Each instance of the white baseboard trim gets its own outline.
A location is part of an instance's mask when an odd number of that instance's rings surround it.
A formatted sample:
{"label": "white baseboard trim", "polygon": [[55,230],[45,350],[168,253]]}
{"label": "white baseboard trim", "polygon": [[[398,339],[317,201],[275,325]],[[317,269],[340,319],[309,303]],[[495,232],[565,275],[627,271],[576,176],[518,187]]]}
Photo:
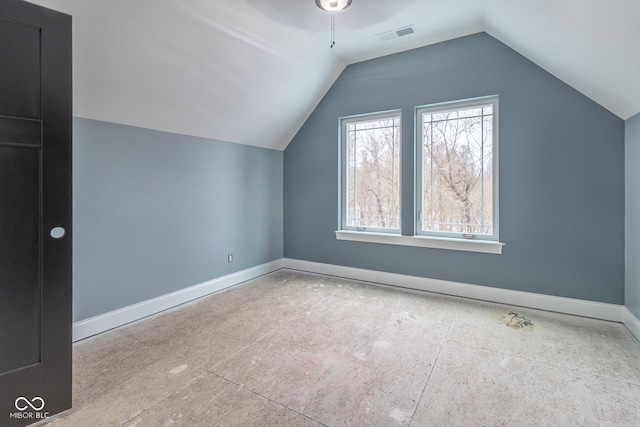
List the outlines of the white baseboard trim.
{"label": "white baseboard trim", "polygon": [[405,288],[537,309],[624,323],[631,333],[640,341],[640,321],[625,306],[576,299],[503,289],[457,282],[334,265],[287,258],[283,258],[211,280],[206,282],[77,322],[73,323],[73,341],[75,342],[106,331],[161,312],[199,298],[282,268],[311,272]]}
{"label": "white baseboard trim", "polygon": [[284,258],[284,264],[285,268],[335,276],[430,292],[481,300],[574,315],[618,322],[622,323],[625,318],[623,312],[624,306],[620,305],[604,303],[519,291],[434,279],[334,265],[294,259]]}
{"label": "white baseboard trim", "polygon": [[250,268],[170,293],[87,319],[73,323],[73,341],[75,342],[120,326],[169,309],[207,295],[274,271],[284,267],[284,260],[280,259]]}
{"label": "white baseboard trim", "polygon": [[629,331],[634,335],[636,339],[640,342],[640,319],[634,316],[634,314],[625,307],[623,307],[623,313],[624,317],[623,322]]}

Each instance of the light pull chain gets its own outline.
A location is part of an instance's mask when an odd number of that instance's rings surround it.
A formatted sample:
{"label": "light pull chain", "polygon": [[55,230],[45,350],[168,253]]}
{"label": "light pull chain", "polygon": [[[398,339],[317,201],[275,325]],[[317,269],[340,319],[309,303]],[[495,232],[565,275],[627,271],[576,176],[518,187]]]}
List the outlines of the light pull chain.
{"label": "light pull chain", "polygon": [[333,47],[335,44],[335,13],[332,12],[330,13],[331,17],[331,41],[330,48],[334,48]]}
{"label": "light pull chain", "polygon": [[330,48],[333,48],[335,44],[335,13],[343,10],[350,6],[353,0],[315,0],[316,5],[322,10],[331,14],[331,41]]}

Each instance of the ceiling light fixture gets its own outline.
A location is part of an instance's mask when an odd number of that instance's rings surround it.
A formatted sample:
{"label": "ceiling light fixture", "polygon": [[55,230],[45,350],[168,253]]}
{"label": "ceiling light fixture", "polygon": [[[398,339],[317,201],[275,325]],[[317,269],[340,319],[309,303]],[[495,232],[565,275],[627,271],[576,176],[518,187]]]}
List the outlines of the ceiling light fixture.
{"label": "ceiling light fixture", "polygon": [[352,0],[315,0],[316,5],[320,8],[328,12],[338,12],[343,10],[347,8],[351,4]]}
{"label": "ceiling light fixture", "polygon": [[315,0],[316,5],[323,10],[331,13],[331,40],[330,49],[335,45],[335,12],[339,12],[347,8],[351,4],[352,0]]}

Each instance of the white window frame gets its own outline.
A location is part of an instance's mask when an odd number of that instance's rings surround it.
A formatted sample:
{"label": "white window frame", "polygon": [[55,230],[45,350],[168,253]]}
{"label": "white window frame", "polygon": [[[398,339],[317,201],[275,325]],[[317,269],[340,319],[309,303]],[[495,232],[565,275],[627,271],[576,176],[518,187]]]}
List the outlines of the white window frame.
{"label": "white window frame", "polygon": [[381,234],[400,234],[401,226],[401,211],[398,220],[398,228],[390,228],[358,227],[347,225],[347,207],[348,203],[347,199],[348,195],[347,189],[348,175],[347,134],[347,128],[348,124],[379,119],[399,119],[399,138],[400,142],[399,153],[399,171],[398,175],[399,185],[398,203],[400,210],[402,205],[402,113],[400,109],[357,115],[341,117],[339,120],[340,126],[339,134],[340,166],[340,206],[339,231],[361,232]]}
{"label": "white window frame", "polygon": [[[415,124],[415,162],[416,166],[415,225],[415,235],[420,236],[451,240],[464,240],[482,242],[499,242],[499,173],[498,167],[499,149],[499,122],[498,95],[463,100],[447,102],[416,107],[414,116]],[[472,108],[491,104],[493,108],[492,119],[492,227],[493,234],[471,234],[425,230],[422,229],[423,189],[423,142],[424,138],[423,131],[422,114],[427,113],[442,112]]]}
{"label": "white window frame", "polygon": [[[499,163],[498,140],[499,121],[498,112],[498,95],[420,106],[414,108],[414,157],[415,173],[413,181],[415,185],[414,200],[414,235],[402,235],[400,230],[344,227],[346,212],[345,188],[346,166],[346,146],[342,140],[347,122],[353,120],[400,115],[401,124],[403,119],[400,109],[381,112],[343,117],[339,119],[339,200],[338,230],[335,232],[336,240],[428,248],[492,254],[501,254],[504,244],[498,240],[499,232],[499,218],[498,214],[499,200],[498,167]],[[418,112],[425,111],[429,108],[436,111],[452,107],[460,107],[482,105],[486,105],[488,101],[494,103],[492,168],[493,172],[493,235],[489,237],[484,235],[479,235],[472,239],[466,238],[460,234],[454,236],[428,235],[419,233],[421,226],[419,222],[419,212],[422,208],[421,190],[422,182],[422,154],[420,149],[422,137],[422,125]],[[400,205],[402,208],[402,180],[400,186]],[[399,175],[402,176],[402,164]]]}

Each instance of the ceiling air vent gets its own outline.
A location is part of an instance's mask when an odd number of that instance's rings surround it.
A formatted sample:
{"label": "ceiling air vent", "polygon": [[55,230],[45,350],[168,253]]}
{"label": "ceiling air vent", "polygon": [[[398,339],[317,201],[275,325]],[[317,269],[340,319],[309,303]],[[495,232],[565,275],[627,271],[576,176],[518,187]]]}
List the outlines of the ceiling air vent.
{"label": "ceiling air vent", "polygon": [[390,40],[416,33],[413,25],[408,26],[393,30],[377,34],[375,35],[381,42]]}

